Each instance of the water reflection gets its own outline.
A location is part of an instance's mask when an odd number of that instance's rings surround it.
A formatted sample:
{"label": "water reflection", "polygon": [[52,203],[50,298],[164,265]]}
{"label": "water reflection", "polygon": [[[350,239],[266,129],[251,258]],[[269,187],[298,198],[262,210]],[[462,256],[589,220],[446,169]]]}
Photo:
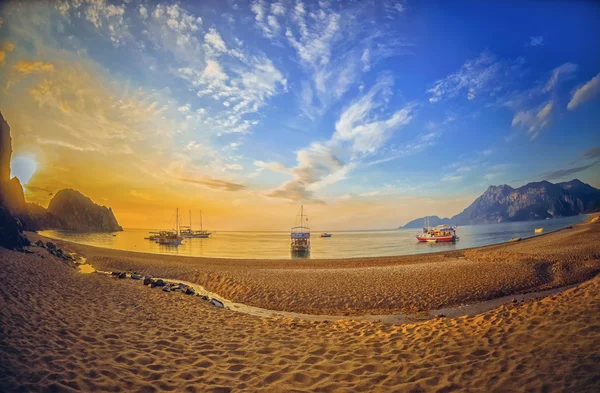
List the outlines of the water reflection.
{"label": "water reflection", "polygon": [[264,258],[301,259],[344,258],[375,256],[386,256],[455,250],[504,242],[517,237],[524,238],[541,235],[533,233],[535,228],[542,227],[546,233],[577,223],[587,218],[587,216],[576,216],[567,218],[540,221],[479,225],[459,227],[457,232],[460,239],[455,243],[418,243],[415,238],[420,229],[412,229],[364,231],[332,232],[333,236],[329,238],[314,237],[311,242],[311,250],[309,255],[291,255],[290,250],[289,232],[219,232],[206,239],[198,238],[187,238],[178,246],[159,245],[152,241],[144,239],[151,230],[131,229],[115,233],[91,233],[83,234],[61,231],[41,231],[42,235],[95,246],[135,251],[175,255],[226,258]]}

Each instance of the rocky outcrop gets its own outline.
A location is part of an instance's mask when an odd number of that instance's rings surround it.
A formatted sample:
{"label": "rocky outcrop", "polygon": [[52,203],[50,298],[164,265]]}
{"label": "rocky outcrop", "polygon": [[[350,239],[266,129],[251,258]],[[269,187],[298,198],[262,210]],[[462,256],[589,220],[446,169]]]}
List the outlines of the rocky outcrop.
{"label": "rocky outcrop", "polygon": [[0,246],[5,248],[14,249],[21,249],[30,243],[22,234],[23,226],[20,220],[13,215],[12,211],[17,210],[19,206],[12,206],[11,203],[15,193],[18,194],[15,189],[16,184],[21,185],[17,178],[15,182],[10,180],[10,166],[12,151],[12,139],[10,133],[10,128],[0,112]]}
{"label": "rocky outcrop", "polygon": [[427,216],[425,217],[419,218],[409,222],[401,228],[420,228],[424,227],[426,217],[427,218],[430,226],[445,225],[451,225],[452,223],[451,218],[441,218],[437,216]]}
{"label": "rocky outcrop", "polygon": [[[588,212],[595,208],[600,200],[600,190],[582,182],[577,179],[567,182],[555,184],[545,181],[529,183],[516,189],[507,185],[491,186],[467,208],[442,224],[462,225],[496,223],[511,221],[522,221],[571,216]],[[423,218],[409,222],[404,228],[413,223],[423,222]],[[432,221],[431,225],[435,225]]]}
{"label": "rocky outcrop", "polygon": [[71,189],[64,189],[56,193],[52,199],[48,207],[48,212],[59,218],[62,223],[62,229],[84,232],[105,232],[122,231],[122,227],[118,223],[111,209],[94,203],[91,199],[85,196],[78,191]]}

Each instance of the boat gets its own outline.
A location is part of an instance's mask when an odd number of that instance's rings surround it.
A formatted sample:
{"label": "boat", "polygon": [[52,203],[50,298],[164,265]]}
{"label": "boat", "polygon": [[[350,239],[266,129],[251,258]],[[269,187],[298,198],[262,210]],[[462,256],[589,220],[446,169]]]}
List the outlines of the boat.
{"label": "boat", "polygon": [[439,225],[431,229],[429,226],[428,217],[425,220],[425,227],[423,228],[423,232],[416,235],[418,242],[428,242],[432,243],[445,242],[454,242],[458,240],[458,236],[456,234],[456,227],[445,225]]}
{"label": "boat", "polygon": [[534,233],[542,233],[544,229],[545,228],[535,228],[534,231]]}
{"label": "boat", "polygon": [[179,233],[179,223],[178,208],[176,211],[176,222],[175,229],[170,231],[160,231],[157,238],[156,242],[161,245],[171,245],[175,246],[181,244],[183,240]]}
{"label": "boat", "polygon": [[328,233],[324,232],[326,233],[323,233],[319,236],[322,238],[328,238],[332,236],[332,234]]}
{"label": "boat", "polygon": [[308,216],[304,215],[303,208],[302,204],[300,212],[300,225],[295,227],[291,228],[291,242],[290,249],[293,254],[308,254],[310,251],[310,228],[303,224],[308,221]]}
{"label": "boat", "polygon": [[194,230],[192,229],[191,218],[191,210],[190,213],[189,226],[182,226],[180,231],[180,235],[184,238],[208,238],[211,234],[211,233],[207,231],[202,229],[202,211],[200,211],[200,230]]}
{"label": "boat", "polygon": [[149,236],[144,238],[146,240],[157,241],[160,235],[160,232],[149,232]]}

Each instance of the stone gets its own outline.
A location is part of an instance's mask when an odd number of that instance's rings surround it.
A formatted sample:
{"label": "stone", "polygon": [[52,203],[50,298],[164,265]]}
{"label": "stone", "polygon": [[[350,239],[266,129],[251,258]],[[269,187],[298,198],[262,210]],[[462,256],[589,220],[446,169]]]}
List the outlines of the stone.
{"label": "stone", "polygon": [[220,301],[216,299],[213,298],[210,302],[212,305],[218,308],[224,308],[224,304]]}
{"label": "stone", "polygon": [[40,240],[37,240],[35,243],[36,246],[40,247],[45,248],[45,247],[44,243]]}
{"label": "stone", "polygon": [[119,272],[117,272],[113,271],[112,270],[111,275],[116,276],[117,276],[121,273]]}
{"label": "stone", "polygon": [[165,281],[161,279],[157,280],[154,284],[156,286],[161,287],[165,287],[167,285]]}
{"label": "stone", "polygon": [[56,250],[56,246],[55,244],[51,242],[47,242],[46,244],[46,248],[51,251]]}
{"label": "stone", "polygon": [[117,278],[119,279],[123,279],[127,278],[127,276],[126,272],[120,272],[122,273],[118,274]]}
{"label": "stone", "polygon": [[150,277],[145,277],[143,283],[143,285],[153,285],[155,284],[155,280],[154,280]]}
{"label": "stone", "polygon": [[168,286],[164,286],[162,290],[162,291],[167,292],[171,292],[171,288]]}
{"label": "stone", "polygon": [[516,298],[514,298],[510,301],[514,304],[518,302]]}
{"label": "stone", "polygon": [[196,293],[194,289],[194,288],[188,286],[185,290],[184,294],[185,293],[187,295],[194,295]]}
{"label": "stone", "polygon": [[136,273],[132,273],[134,274],[131,274],[131,279],[136,280],[141,280],[142,278],[142,276]]}

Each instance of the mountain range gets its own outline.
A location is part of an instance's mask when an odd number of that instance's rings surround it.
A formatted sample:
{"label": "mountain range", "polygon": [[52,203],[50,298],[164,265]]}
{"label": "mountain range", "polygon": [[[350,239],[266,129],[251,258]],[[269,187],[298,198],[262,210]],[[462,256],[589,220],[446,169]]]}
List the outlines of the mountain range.
{"label": "mountain range", "polygon": [[[600,190],[578,180],[578,178],[570,181],[555,184],[547,181],[533,182],[518,188],[514,188],[507,185],[491,186],[469,206],[460,213],[450,218],[442,218],[435,216],[429,216],[430,226],[443,225],[463,225],[497,223],[511,221],[524,221],[571,216],[596,210],[600,208]],[[418,228],[423,227],[425,216],[411,221],[400,228]]]}
{"label": "mountain range", "polygon": [[10,178],[10,165],[12,153],[12,140],[9,126],[0,112],[0,246],[19,249],[28,242],[22,234],[23,230],[61,229],[82,232],[105,232],[122,231],[111,209],[94,203],[91,199],[73,189],[64,189],[57,192],[53,197],[47,209],[39,205],[26,202],[22,185],[17,177]]}

